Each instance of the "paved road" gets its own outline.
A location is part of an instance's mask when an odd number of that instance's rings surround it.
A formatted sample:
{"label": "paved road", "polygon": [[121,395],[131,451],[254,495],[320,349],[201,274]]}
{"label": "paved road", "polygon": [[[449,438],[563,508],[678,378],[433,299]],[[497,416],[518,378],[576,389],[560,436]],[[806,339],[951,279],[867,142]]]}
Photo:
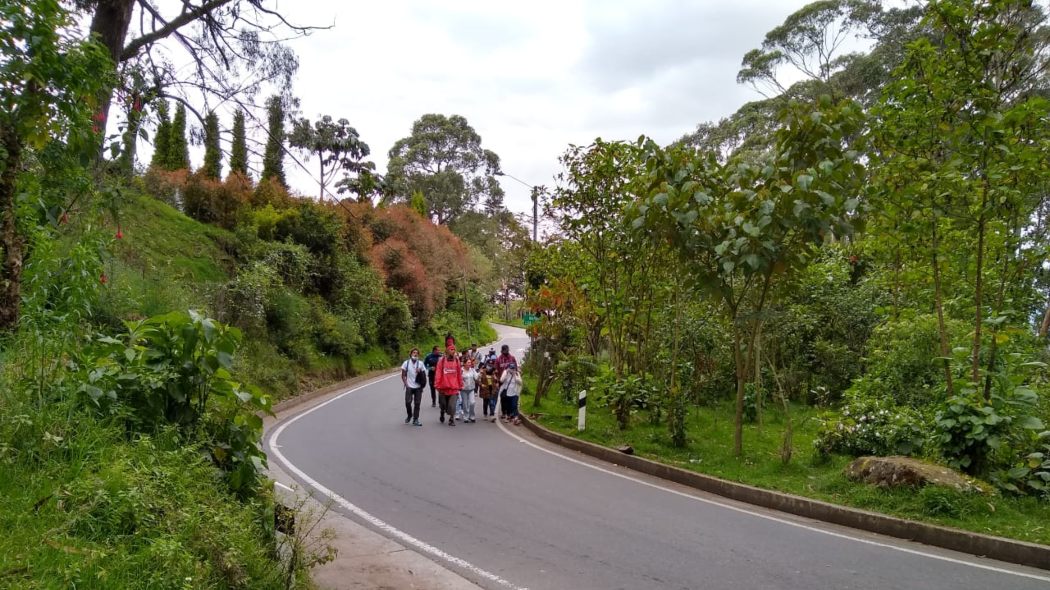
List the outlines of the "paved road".
{"label": "paved road", "polygon": [[[449,428],[438,423],[436,410],[426,405],[423,429],[403,425],[403,395],[399,378],[389,378],[365,386],[282,422],[267,438],[269,454],[305,484],[338,495],[350,516],[411,544],[484,587],[543,589],[890,589],[1013,590],[1050,588],[1050,573],[898,541],[737,504],[630,472],[534,441],[518,427],[478,422]],[[500,329],[517,356],[527,343],[521,330]]]}

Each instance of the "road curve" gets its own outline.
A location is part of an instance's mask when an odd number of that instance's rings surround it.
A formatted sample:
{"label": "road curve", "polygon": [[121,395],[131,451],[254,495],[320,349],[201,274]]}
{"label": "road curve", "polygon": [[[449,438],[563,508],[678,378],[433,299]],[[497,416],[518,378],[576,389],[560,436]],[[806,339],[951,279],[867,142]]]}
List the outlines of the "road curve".
{"label": "road curve", "polygon": [[[829,589],[1018,590],[1050,588],[1050,573],[890,539],[734,503],[719,498],[640,475],[535,441],[518,427],[488,423],[441,425],[428,402],[421,413],[422,429],[403,424],[403,392],[399,377],[378,379],[281,421],[267,434],[267,454],[305,485],[337,499],[337,510],[409,545],[485,588],[514,589]],[[518,357],[528,343],[522,330],[497,327]]]}

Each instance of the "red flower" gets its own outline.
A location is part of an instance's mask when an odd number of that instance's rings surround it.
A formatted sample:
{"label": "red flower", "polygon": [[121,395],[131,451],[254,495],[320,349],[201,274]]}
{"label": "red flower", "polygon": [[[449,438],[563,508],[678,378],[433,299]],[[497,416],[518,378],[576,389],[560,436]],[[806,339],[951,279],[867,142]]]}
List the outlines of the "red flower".
{"label": "red flower", "polygon": [[849,258],[849,262],[852,266],[853,265],[857,264],[859,258],[855,255],[851,255]]}
{"label": "red flower", "polygon": [[92,125],[92,129],[93,133],[98,134],[100,131],[100,129],[98,125]]}
{"label": "red flower", "polygon": [[115,235],[116,239],[123,239],[124,235],[121,229],[118,227],[117,231]]}
{"label": "red flower", "polygon": [[59,225],[63,225],[67,223],[68,223],[68,214],[65,212],[63,212],[60,217],[59,220]]}
{"label": "red flower", "polygon": [[101,123],[106,121],[106,115],[102,112],[100,111],[93,116],[93,120],[97,122]]}
{"label": "red flower", "polygon": [[108,283],[108,279],[107,275],[103,272],[100,276],[100,282],[102,285],[106,285]]}
{"label": "red flower", "polygon": [[142,106],[141,99],[137,97],[136,97],[133,104],[132,108],[134,112],[139,112],[142,110]]}

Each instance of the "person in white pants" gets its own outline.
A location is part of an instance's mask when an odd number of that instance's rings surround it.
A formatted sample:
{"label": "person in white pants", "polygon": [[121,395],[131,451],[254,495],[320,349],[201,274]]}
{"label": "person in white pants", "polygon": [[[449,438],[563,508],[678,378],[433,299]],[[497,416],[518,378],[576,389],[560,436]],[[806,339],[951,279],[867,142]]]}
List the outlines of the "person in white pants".
{"label": "person in white pants", "polygon": [[470,423],[476,422],[474,406],[477,392],[480,384],[479,374],[472,359],[468,358],[462,371],[463,381],[463,388],[460,393],[463,415],[463,421]]}

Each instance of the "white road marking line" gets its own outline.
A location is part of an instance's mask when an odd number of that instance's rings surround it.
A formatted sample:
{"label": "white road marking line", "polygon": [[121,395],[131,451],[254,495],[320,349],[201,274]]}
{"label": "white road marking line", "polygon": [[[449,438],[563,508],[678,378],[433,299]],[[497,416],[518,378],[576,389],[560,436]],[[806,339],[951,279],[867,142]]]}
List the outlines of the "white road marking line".
{"label": "white road marking line", "polygon": [[290,492],[295,492],[295,490],[291,487],[279,481],[275,481],[274,483],[278,486]]}
{"label": "white road marking line", "polygon": [[1043,581],[1050,582],[1050,577],[1007,569],[903,547],[896,545],[853,536],[819,528],[710,499],[701,497],[652,483],[641,479],[600,467],[540,446],[508,430],[501,421],[498,427],[509,436],[536,449],[573,463],[676,495],[746,514],[827,535],[916,555],[971,567]]}
{"label": "white road marking line", "polygon": [[289,461],[281,452],[276,443],[284,429],[299,419],[353,392],[399,375],[401,373],[394,373],[381,377],[344,392],[293,417],[280,425],[269,437],[269,445],[272,452],[285,467],[316,490],[327,496],[342,507],[381,530],[389,536],[397,539],[423,552],[473,573],[483,578],[514,590],[529,590],[526,588],[517,586],[497,575],[449,554],[390,525],[353,504],[333,491],[323,486]]}

